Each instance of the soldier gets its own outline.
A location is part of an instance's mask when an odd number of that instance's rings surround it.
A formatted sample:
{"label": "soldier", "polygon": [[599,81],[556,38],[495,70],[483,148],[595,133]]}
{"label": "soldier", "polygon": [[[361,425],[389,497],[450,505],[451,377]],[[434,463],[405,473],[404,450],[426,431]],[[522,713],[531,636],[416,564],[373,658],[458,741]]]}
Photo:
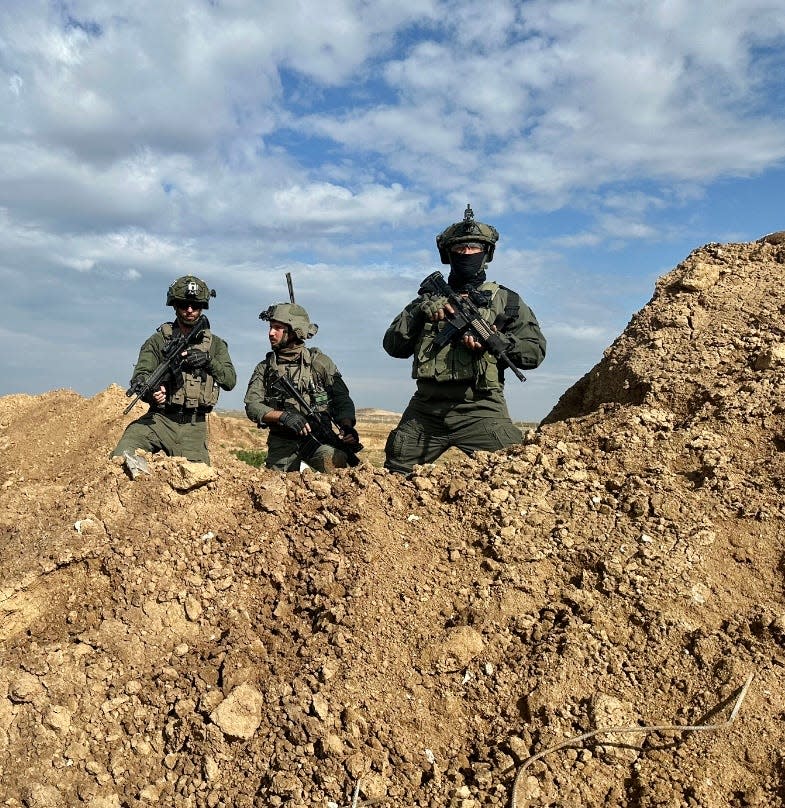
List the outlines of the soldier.
{"label": "soldier", "polygon": [[[417,380],[417,388],[398,425],[387,439],[385,467],[394,473],[409,474],[414,465],[433,462],[453,445],[470,455],[477,450],[493,451],[521,442],[522,434],[510,419],[503,391],[505,364],[490,353],[468,333],[439,349],[433,344],[436,336],[445,326],[454,310],[443,296],[422,295],[410,303],[393,321],[383,337],[383,346],[389,355],[398,358],[413,358],[412,376]],[[524,369],[537,367],[544,359],[546,343],[534,314],[517,293],[486,278],[486,266],[492,260],[499,235],[494,227],[474,220],[472,209],[467,205],[463,221],[450,226],[437,236],[436,243],[442,263],[451,265],[447,285],[466,298],[470,291],[484,318],[506,341],[505,351],[514,366]]]}
{"label": "soldier", "polygon": [[[333,360],[317,348],[309,348],[303,343],[317,333],[318,326],[312,323],[306,310],[296,303],[278,303],[261,312],[259,318],[269,322],[268,336],[272,349],[253,371],[244,400],[247,416],[263,428],[269,428],[266,468],[282,471],[298,471],[303,460],[303,441],[311,432],[311,427],[298,402],[275,385],[280,376],[286,376],[313,410],[328,413],[341,429],[341,440],[349,446],[359,446],[359,437],[355,427],[355,408],[346,385]],[[347,467],[347,454],[339,448],[322,444],[305,462],[318,471]]]}
{"label": "soldier", "polygon": [[[227,343],[211,332],[208,325],[198,340],[184,351],[181,373],[172,374],[155,390],[142,399],[151,406],[146,414],[129,424],[113,453],[114,456],[133,455],[135,449],[140,448],[150,452],[162,451],[171,456],[185,456],[188,460],[209,464],[206,417],[217,403],[220,389],[232,390],[236,383],[236,372],[229,355]],[[209,299],[216,296],[201,279],[188,275],[176,279],[167,290],[166,305],[174,308],[176,320],[162,324],[142,346],[132,375],[131,386],[139,385],[162,363],[167,343],[177,334],[188,334],[200,321],[203,310],[209,308]]]}

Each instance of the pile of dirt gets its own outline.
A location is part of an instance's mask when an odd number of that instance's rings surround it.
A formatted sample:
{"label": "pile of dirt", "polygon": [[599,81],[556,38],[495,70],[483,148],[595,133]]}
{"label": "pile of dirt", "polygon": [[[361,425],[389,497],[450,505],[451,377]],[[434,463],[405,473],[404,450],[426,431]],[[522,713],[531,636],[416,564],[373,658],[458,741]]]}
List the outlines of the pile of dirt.
{"label": "pile of dirt", "polygon": [[[422,467],[407,481],[367,464],[331,475],[260,472],[237,460],[230,449],[259,441],[253,426],[238,419],[212,417],[212,469],[158,456],[134,483],[108,456],[122,428],[123,391],[114,386],[89,400],[68,391],[0,398],[0,616],[0,798],[4,806],[319,806],[378,805],[477,808],[481,806],[769,806],[785,802],[785,596],[783,592],[785,301],[782,290],[785,238],[779,233],[755,243],[703,246],[658,282],[654,296],[586,377],[565,394],[544,425],[511,451]],[[597,730],[651,726],[714,726],[705,730],[601,733]]]}

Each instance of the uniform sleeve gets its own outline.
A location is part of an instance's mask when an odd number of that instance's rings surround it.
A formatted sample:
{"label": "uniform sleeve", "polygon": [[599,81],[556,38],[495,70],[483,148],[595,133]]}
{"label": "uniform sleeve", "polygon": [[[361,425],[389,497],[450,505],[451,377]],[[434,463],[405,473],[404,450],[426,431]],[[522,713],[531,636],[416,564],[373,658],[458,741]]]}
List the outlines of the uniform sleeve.
{"label": "uniform sleeve", "polygon": [[329,407],[331,416],[337,422],[350,421],[353,425],[356,421],[355,405],[352,400],[347,386],[340,372],[332,359],[325,354],[320,353],[313,367],[318,374],[329,397]]}
{"label": "uniform sleeve", "polygon": [[349,390],[340,373],[336,369],[336,372],[332,379],[332,382],[328,390],[328,394],[330,398],[330,408],[332,416],[336,422],[351,421],[353,426],[356,422],[356,417],[355,406],[350,396]]}
{"label": "uniform sleeve", "polygon": [[244,399],[245,409],[248,418],[257,424],[261,424],[263,416],[274,409],[265,403],[267,392],[264,381],[266,366],[265,362],[260,362],[254,370],[250,379]]}
{"label": "uniform sleeve", "polygon": [[[507,353],[515,366],[522,369],[529,369],[538,367],[546,356],[546,340],[540,329],[537,319],[532,311],[520,297],[517,315],[503,324],[499,330],[508,337],[508,344]],[[517,294],[509,291],[508,294]]]}
{"label": "uniform sleeve", "polygon": [[408,358],[413,356],[418,339],[421,335],[424,322],[424,316],[420,309],[422,298],[417,298],[408,304],[404,310],[396,317],[388,328],[383,339],[383,347],[388,354],[395,358]]}
{"label": "uniform sleeve", "polygon": [[211,346],[210,368],[211,374],[220,387],[224,390],[229,391],[235,387],[237,379],[236,372],[230,357],[228,350],[228,345],[224,340],[213,335]]}
{"label": "uniform sleeve", "polygon": [[145,341],[140,349],[139,356],[132,372],[131,383],[146,380],[155,369],[160,365],[163,360],[163,349],[164,341],[162,335],[158,332],[156,332]]}

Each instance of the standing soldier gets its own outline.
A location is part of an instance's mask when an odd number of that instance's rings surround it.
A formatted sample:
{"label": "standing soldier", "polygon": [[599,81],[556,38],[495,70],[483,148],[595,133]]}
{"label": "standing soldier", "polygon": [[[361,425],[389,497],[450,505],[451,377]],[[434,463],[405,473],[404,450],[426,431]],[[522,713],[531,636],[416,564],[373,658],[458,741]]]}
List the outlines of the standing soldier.
{"label": "standing soldier", "polygon": [[139,389],[168,355],[167,346],[175,336],[188,335],[195,329],[207,326],[196,341],[183,350],[181,371],[169,374],[158,387],[141,398],[150,406],[145,415],[129,424],[113,453],[114,456],[133,455],[137,447],[150,452],[162,451],[171,456],[183,456],[189,460],[209,464],[206,418],[218,401],[220,389],[232,390],[236,383],[236,373],[228,352],[228,344],[212,332],[202,310],[209,308],[209,299],[216,294],[199,278],[189,275],[176,279],[167,291],[166,305],[175,308],[175,321],[163,323],[142,346],[131,378],[131,390]]}
{"label": "standing soldier", "polygon": [[[317,348],[309,348],[303,343],[317,333],[318,326],[312,323],[306,310],[296,303],[278,303],[261,312],[259,318],[269,322],[268,336],[272,349],[253,371],[244,400],[247,416],[263,428],[269,428],[266,468],[282,471],[298,471],[303,460],[318,471],[347,467],[348,453],[360,447],[356,428],[355,408],[346,385],[333,360]],[[347,448],[347,452],[327,444],[319,445],[311,455],[310,449],[304,457],[304,440],[313,432],[300,404],[277,383],[282,376],[288,379],[312,411],[324,413],[341,428],[340,438]]]}
{"label": "standing soldier", "polygon": [[[389,355],[398,358],[413,358],[412,376],[417,380],[417,388],[398,425],[387,439],[385,467],[394,473],[410,474],[414,465],[433,462],[453,445],[470,455],[477,450],[493,451],[521,442],[522,434],[510,419],[503,391],[505,364],[468,332],[443,346],[433,344],[437,336],[448,325],[454,310],[445,297],[423,294],[410,303],[394,320],[384,335],[383,346]],[[471,297],[486,322],[503,339],[505,355],[516,368],[536,368],[545,356],[546,343],[533,312],[516,292],[486,279],[486,266],[493,258],[498,231],[490,225],[475,221],[471,207],[467,205],[463,221],[450,226],[437,236],[436,243],[442,263],[450,265],[448,287],[463,297]]]}

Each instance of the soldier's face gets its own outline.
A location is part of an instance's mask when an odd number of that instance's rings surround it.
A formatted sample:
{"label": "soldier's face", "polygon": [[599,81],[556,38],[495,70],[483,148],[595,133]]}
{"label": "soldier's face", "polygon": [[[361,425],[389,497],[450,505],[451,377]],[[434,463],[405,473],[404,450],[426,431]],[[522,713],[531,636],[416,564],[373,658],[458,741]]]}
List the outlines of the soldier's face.
{"label": "soldier's face", "polygon": [[271,319],[268,333],[271,346],[274,349],[284,347],[288,341],[289,331],[289,327],[287,324]]}
{"label": "soldier's face", "polygon": [[473,255],[484,251],[482,244],[470,243],[465,243],[461,244],[458,244],[452,247],[450,251],[455,254],[468,255]]}
{"label": "soldier's face", "polygon": [[177,301],[175,304],[175,310],[178,321],[187,326],[192,326],[198,319],[202,312],[202,308],[201,304],[183,301]]}

